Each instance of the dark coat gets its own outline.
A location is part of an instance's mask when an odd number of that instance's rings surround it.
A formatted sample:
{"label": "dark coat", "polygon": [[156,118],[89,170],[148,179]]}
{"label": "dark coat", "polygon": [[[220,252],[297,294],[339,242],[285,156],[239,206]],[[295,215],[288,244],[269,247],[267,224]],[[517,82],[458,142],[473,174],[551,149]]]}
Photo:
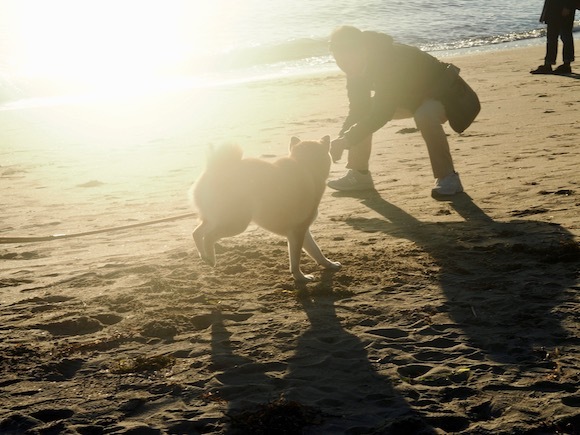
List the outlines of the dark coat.
{"label": "dark coat", "polygon": [[[392,119],[397,109],[401,108],[414,112],[424,100],[431,97],[448,65],[415,47],[394,43],[391,37],[385,34],[366,31],[363,35],[368,54],[368,64],[363,77],[347,77],[347,89],[349,101],[349,113],[343,125],[340,135],[344,135],[351,144],[355,144],[379,129]],[[375,96],[371,96],[373,90]]]}
{"label": "dark coat", "polygon": [[545,23],[553,22],[554,21],[558,21],[562,19],[562,13],[563,9],[569,9],[573,13],[576,8],[580,3],[576,0],[545,0],[542,12],[540,18],[540,22]]}

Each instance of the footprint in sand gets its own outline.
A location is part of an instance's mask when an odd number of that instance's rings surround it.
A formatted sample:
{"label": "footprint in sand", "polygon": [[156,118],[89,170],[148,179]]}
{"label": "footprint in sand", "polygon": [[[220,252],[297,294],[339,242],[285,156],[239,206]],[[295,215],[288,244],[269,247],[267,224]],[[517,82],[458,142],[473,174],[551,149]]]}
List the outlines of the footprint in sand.
{"label": "footprint in sand", "polygon": [[44,380],[56,382],[57,381],[64,381],[73,378],[80,369],[85,361],[85,360],[78,358],[64,358],[62,360],[41,365],[33,369],[33,378],[40,380]]}
{"label": "footprint in sand", "polygon": [[28,299],[23,300],[15,303],[15,305],[20,307],[27,308],[31,313],[35,313],[48,311],[60,308],[59,304],[74,299],[73,297],[70,297],[58,295],[49,295],[42,297],[36,297]]}
{"label": "footprint in sand", "polygon": [[424,375],[430,371],[432,367],[428,365],[418,364],[410,364],[401,367],[397,369],[399,376],[404,379],[411,380],[416,379]]}
{"label": "footprint in sand", "polygon": [[[82,316],[68,319],[56,322],[49,322],[36,325],[36,328],[48,331],[50,333],[55,336],[68,336],[83,335],[97,332],[108,326],[115,324],[121,321],[124,318],[114,313],[103,313],[90,316]],[[58,307],[56,306],[50,305],[43,308],[44,311]]]}
{"label": "footprint in sand", "polygon": [[472,406],[469,410],[469,414],[474,421],[486,421],[498,418],[503,414],[503,407],[497,404],[490,400],[488,400],[478,405]]}
{"label": "footprint in sand", "polygon": [[98,320],[94,318],[86,316],[82,316],[57,322],[54,322],[36,325],[37,328],[45,330],[55,336],[64,336],[83,335],[97,332],[103,329],[104,325]]}
{"label": "footprint in sand", "polygon": [[142,327],[141,334],[146,337],[151,337],[165,339],[169,340],[173,338],[178,332],[177,328],[169,321],[159,320],[155,320],[146,324]]}
{"label": "footprint in sand", "polygon": [[374,329],[366,331],[367,333],[387,338],[395,339],[404,338],[408,337],[408,333],[400,329],[396,328],[381,328],[379,329]]}
{"label": "footprint in sand", "polygon": [[77,187],[89,188],[93,187],[97,187],[106,184],[102,182],[97,180],[91,180],[91,181],[81,184],[77,185]]}
{"label": "footprint in sand", "polygon": [[59,408],[53,409],[49,408],[47,409],[42,409],[31,414],[32,417],[42,421],[46,423],[53,421],[60,420],[72,417],[74,415],[74,411],[70,409],[66,408]]}
{"label": "footprint in sand", "polygon": [[[21,252],[19,253],[13,252],[9,252],[2,254],[0,254],[0,260],[25,260],[36,259],[41,258],[41,256],[38,252],[34,251],[29,251],[25,252]],[[27,282],[26,279],[22,281]]]}
{"label": "footprint in sand", "polygon": [[453,347],[459,345],[460,343],[450,339],[442,337],[439,337],[419,344],[419,346],[424,347],[431,347],[441,349],[445,349]]}
{"label": "footprint in sand", "polygon": [[441,402],[450,402],[454,400],[465,400],[471,397],[478,395],[479,391],[473,388],[462,386],[457,387],[445,387],[442,392],[441,397]]}
{"label": "footprint in sand", "polygon": [[119,322],[124,318],[116,314],[108,313],[104,313],[102,314],[98,314],[92,315],[92,319],[93,318],[97,320],[103,324],[109,326],[115,324]]}

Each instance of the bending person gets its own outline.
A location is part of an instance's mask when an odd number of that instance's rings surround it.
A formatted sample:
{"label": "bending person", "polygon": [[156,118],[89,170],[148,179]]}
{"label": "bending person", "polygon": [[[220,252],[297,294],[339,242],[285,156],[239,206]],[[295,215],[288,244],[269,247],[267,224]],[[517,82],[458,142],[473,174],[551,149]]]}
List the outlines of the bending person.
{"label": "bending person", "polygon": [[349,191],[373,189],[374,185],[369,169],[373,133],[395,118],[413,117],[426,143],[436,184],[432,191],[432,196],[448,196],[464,191],[459,176],[454,167],[447,138],[442,126],[449,118],[453,130],[461,132],[469,126],[481,108],[476,94],[459,76],[459,69],[452,65],[444,63],[415,47],[394,43],[390,35],[362,30],[349,26],[342,26],[333,32],[330,39],[331,52],[339,68],[346,73],[349,112],[337,139],[331,142],[331,154],[334,161],[339,160],[344,150],[348,150],[347,174],[342,178],[329,181],[328,186],[336,190]]}

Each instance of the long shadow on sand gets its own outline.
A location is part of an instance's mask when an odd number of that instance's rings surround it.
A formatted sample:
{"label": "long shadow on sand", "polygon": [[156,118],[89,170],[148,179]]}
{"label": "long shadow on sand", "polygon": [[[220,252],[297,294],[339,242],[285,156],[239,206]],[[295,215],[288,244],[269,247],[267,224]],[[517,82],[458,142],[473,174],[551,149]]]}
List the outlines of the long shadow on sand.
{"label": "long shadow on sand", "polygon": [[352,434],[373,433],[406,434],[410,433],[423,434],[435,433],[431,425],[439,426],[450,422],[427,421],[411,408],[404,398],[394,389],[389,377],[380,374],[370,362],[365,345],[359,337],[346,331],[336,313],[335,302],[340,299],[340,295],[331,293],[332,284],[327,280],[318,289],[301,297],[300,301],[309,319],[310,327],[299,338],[296,354],[289,362],[289,372],[286,378],[292,388],[286,393],[300,402],[313,403],[319,408],[332,411],[333,415],[326,419],[326,424],[317,429],[316,433],[345,433]]}
{"label": "long shadow on sand", "polygon": [[465,194],[458,195],[449,204],[464,218],[463,222],[441,223],[423,223],[396,206],[386,201],[375,191],[355,196],[366,206],[380,214],[384,219],[353,219],[346,222],[358,230],[373,229],[398,237],[403,237],[414,242],[434,259],[440,270],[438,279],[447,302],[443,310],[447,311],[454,322],[467,334],[473,345],[481,349],[493,360],[504,363],[524,363],[536,360],[540,349],[566,345],[572,339],[562,326],[555,310],[561,302],[563,291],[575,285],[580,263],[578,245],[567,230],[556,224],[529,220],[493,221]]}
{"label": "long shadow on sand", "polygon": [[[227,434],[257,433],[311,434],[332,433],[351,434],[374,433],[430,435],[436,433],[431,426],[468,425],[462,421],[426,421],[396,392],[388,378],[379,374],[369,361],[363,342],[356,336],[345,331],[336,313],[335,301],[341,298],[329,291],[331,277],[327,277],[318,289],[303,293],[300,300],[310,322],[309,328],[299,337],[295,354],[280,367],[266,367],[249,358],[236,355],[230,340],[230,334],[218,317],[212,327],[212,359],[217,369],[224,370],[218,377],[221,383],[220,394],[228,403],[230,422]],[[266,373],[277,369],[285,374],[279,377]],[[262,404],[257,408],[256,403]]]}
{"label": "long shadow on sand", "polygon": [[[439,273],[434,279],[443,291],[441,311],[447,312],[457,328],[462,330],[472,345],[498,363],[521,365],[538,360],[537,349],[564,346],[572,340],[561,325],[556,309],[565,290],[575,285],[580,258],[577,245],[569,232],[557,225],[538,221],[515,220],[508,222],[494,222],[465,195],[461,195],[449,204],[465,219],[461,222],[443,223],[423,223],[373,192],[358,195],[361,203],[377,212],[383,218],[346,220],[355,230],[380,232],[398,238],[404,237],[418,245],[438,265]],[[370,361],[364,340],[346,331],[336,310],[342,299],[351,297],[333,290],[332,274],[325,274],[319,285],[301,290],[298,299],[309,320],[309,327],[297,338],[295,354],[287,360],[261,364],[259,355],[239,355],[220,314],[214,316],[212,327],[212,358],[221,397],[228,403],[228,416],[227,433],[294,433],[298,434],[343,433],[434,434],[436,429],[451,432],[465,430],[471,423],[464,415],[426,413],[408,401],[414,399],[393,386],[392,379],[380,373],[380,363],[375,367]],[[296,424],[296,419],[303,419],[303,424]],[[258,409],[255,404],[267,404]]]}

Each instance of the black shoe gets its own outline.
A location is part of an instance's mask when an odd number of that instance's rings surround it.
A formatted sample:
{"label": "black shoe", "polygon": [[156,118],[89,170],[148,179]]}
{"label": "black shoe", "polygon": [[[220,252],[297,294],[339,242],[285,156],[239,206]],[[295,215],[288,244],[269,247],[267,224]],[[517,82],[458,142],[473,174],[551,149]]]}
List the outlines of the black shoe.
{"label": "black shoe", "polygon": [[572,72],[570,64],[563,64],[559,66],[552,72],[555,74],[571,74]]}
{"label": "black shoe", "polygon": [[536,69],[529,72],[532,74],[551,74],[553,73],[552,69],[550,65],[541,65]]}

